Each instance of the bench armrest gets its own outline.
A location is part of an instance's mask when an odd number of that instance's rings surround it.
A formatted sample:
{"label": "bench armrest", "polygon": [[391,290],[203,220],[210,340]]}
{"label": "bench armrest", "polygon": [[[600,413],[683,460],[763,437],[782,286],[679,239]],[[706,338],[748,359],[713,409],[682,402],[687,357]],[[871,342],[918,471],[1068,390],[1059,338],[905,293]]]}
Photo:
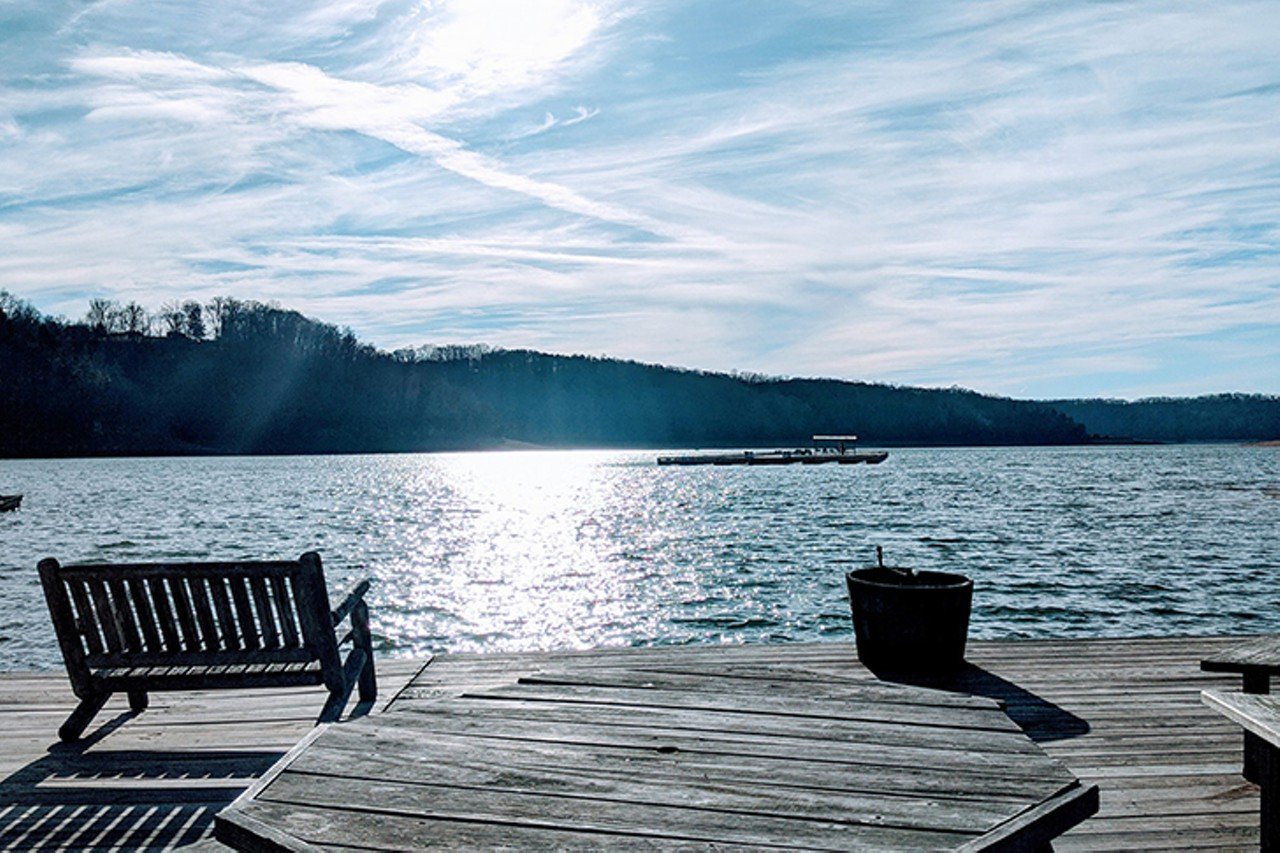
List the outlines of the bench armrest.
{"label": "bench armrest", "polygon": [[331,613],[332,624],[336,626],[347,617],[356,606],[363,601],[364,596],[372,584],[368,578],[355,585],[345,598]]}
{"label": "bench armrest", "polygon": [[1200,695],[1204,704],[1242,726],[1247,731],[1252,733],[1273,746],[1280,747],[1280,697],[1268,694],[1251,694],[1203,690]]}

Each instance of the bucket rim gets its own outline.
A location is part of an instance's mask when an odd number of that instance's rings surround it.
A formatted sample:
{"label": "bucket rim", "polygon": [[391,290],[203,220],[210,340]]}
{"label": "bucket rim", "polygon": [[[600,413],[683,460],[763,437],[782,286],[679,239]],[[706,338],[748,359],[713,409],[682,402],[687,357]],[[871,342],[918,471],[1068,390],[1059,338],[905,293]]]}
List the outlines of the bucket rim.
{"label": "bucket rim", "polygon": [[957,573],[929,570],[917,571],[910,580],[894,580],[891,567],[870,566],[846,572],[847,582],[888,589],[944,589],[955,590],[973,586],[973,579]]}

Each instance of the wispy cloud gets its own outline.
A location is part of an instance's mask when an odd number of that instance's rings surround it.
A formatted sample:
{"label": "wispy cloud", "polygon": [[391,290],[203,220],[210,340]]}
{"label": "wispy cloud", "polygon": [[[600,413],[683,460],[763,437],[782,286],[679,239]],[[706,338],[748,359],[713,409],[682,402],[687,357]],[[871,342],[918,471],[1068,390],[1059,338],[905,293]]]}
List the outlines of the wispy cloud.
{"label": "wispy cloud", "polygon": [[572,116],[566,119],[559,119],[553,113],[548,112],[541,123],[528,129],[516,132],[509,138],[513,140],[522,139],[544,133],[557,127],[566,128],[582,122],[594,117],[599,114],[599,109],[589,109],[583,106],[576,107]]}
{"label": "wispy cloud", "polygon": [[1274,272],[1280,251],[1280,63],[1270,43],[1280,12],[1272,3],[1228,2],[1210,7],[1008,3],[852,7],[502,0],[221,3],[194,12],[184,4],[113,0],[84,7],[25,3],[0,45],[0,285],[55,311],[80,313],[90,292],[157,304],[173,296],[224,293],[281,300],[386,346],[455,340],[594,352],[713,368],[949,385],[1028,395],[1280,389],[1280,280]]}

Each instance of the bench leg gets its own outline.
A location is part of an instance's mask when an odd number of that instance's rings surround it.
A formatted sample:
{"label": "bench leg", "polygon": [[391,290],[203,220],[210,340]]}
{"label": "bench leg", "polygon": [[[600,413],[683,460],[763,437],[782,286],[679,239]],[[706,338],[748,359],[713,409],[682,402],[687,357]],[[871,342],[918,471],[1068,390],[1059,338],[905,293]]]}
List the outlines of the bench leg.
{"label": "bench leg", "polygon": [[376,700],[377,688],[370,629],[368,607],[362,600],[352,609],[352,626],[353,644],[364,651],[365,659],[359,675],[358,695],[361,702],[372,702]]}
{"label": "bench leg", "polygon": [[129,704],[132,711],[139,712],[146,710],[149,704],[149,700],[147,692],[142,690],[132,690],[128,692]]}
{"label": "bench leg", "polygon": [[59,738],[65,742],[72,742],[77,741],[88,725],[105,704],[111,693],[108,691],[84,697],[58,730]]}
{"label": "bench leg", "polygon": [[377,697],[377,686],[373,658],[370,653],[366,659],[359,678],[358,691],[358,697],[361,702],[374,702]]}
{"label": "bench leg", "polygon": [[1266,742],[1253,733],[1246,731],[1243,735],[1243,759],[1242,776],[1246,781],[1261,785],[1264,777],[1265,753],[1268,747]]}
{"label": "bench leg", "polygon": [[[1259,785],[1263,781],[1265,754],[1268,748],[1267,743],[1257,736],[1247,731],[1243,735],[1243,753],[1244,757],[1242,775],[1248,781]],[[1270,690],[1270,678],[1268,674],[1245,671],[1243,681],[1243,692],[1254,694],[1268,694]]]}
{"label": "bench leg", "polygon": [[330,723],[338,721],[347,702],[350,694],[350,685],[344,690],[331,692],[317,720],[317,724]]}
{"label": "bench leg", "polygon": [[1280,752],[1277,748],[1264,743],[1259,762],[1261,795],[1260,814],[1260,850],[1264,853],[1280,853]]}

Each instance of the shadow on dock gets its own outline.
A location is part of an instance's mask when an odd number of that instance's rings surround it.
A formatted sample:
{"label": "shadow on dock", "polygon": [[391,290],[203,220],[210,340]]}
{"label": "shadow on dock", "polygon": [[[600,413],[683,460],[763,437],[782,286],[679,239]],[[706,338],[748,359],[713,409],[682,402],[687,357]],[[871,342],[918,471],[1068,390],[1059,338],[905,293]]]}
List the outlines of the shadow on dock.
{"label": "shadow on dock", "polygon": [[101,727],[93,736],[75,744],[53,744],[44,756],[0,780],[0,850],[131,848],[154,849],[180,847],[208,838],[215,815],[282,756],[280,751],[146,750],[93,750],[93,745],[135,714],[125,713]]}
{"label": "shadow on dock", "polygon": [[1091,727],[1086,720],[1006,679],[978,666],[967,663],[955,672],[922,674],[887,670],[875,670],[874,674],[884,681],[982,696],[998,700],[1004,704],[1007,715],[1022,728],[1032,740],[1040,743],[1069,739],[1087,734]]}

